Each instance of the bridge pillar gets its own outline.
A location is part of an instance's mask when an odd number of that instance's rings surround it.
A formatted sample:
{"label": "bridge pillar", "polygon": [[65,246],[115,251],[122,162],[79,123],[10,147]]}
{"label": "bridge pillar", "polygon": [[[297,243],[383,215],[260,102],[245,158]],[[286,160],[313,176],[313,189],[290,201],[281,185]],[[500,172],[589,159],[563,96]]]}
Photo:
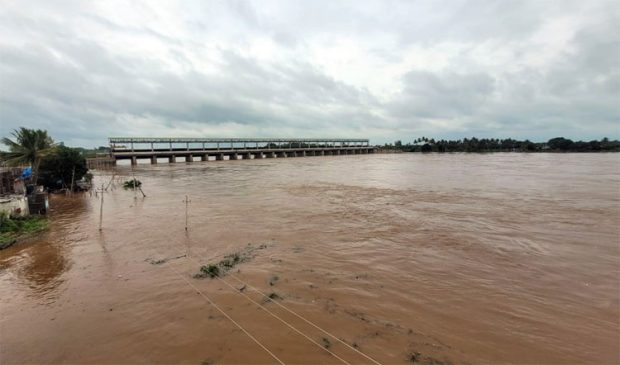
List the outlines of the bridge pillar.
{"label": "bridge pillar", "polygon": [[132,156],[131,159],[131,165],[135,166],[136,164],[137,166],[137,158],[136,156]]}
{"label": "bridge pillar", "polygon": [[157,164],[157,158],[156,156],[152,156],[151,159],[151,164]]}
{"label": "bridge pillar", "polygon": [[236,153],[232,153],[234,154],[229,155],[229,159],[232,160],[237,160],[238,158],[238,154]]}
{"label": "bridge pillar", "polygon": [[189,154],[186,158],[186,162],[193,162],[193,154]]}
{"label": "bridge pillar", "polygon": [[306,157],[306,151],[305,150],[301,152],[301,156],[304,157]]}
{"label": "bridge pillar", "polygon": [[325,150],[321,150],[320,153],[321,156],[324,156],[325,154]]}
{"label": "bridge pillar", "polygon": [[201,161],[206,162],[204,161],[208,161],[208,155],[206,154],[202,155],[201,156]]}
{"label": "bridge pillar", "polygon": [[266,158],[276,158],[276,153],[274,152],[269,152],[266,154]]}
{"label": "bridge pillar", "polygon": [[261,152],[257,153],[255,153],[254,156],[255,159],[261,159],[265,158],[265,155]]}
{"label": "bridge pillar", "polygon": [[216,155],[216,160],[219,161],[223,161],[224,159],[224,155],[221,153],[220,153]]}
{"label": "bridge pillar", "polygon": [[176,157],[177,156],[173,155],[169,157],[169,163],[176,163]]}
{"label": "bridge pillar", "polygon": [[291,153],[290,151],[290,156],[293,157],[297,157],[297,153],[296,151],[292,151]]}

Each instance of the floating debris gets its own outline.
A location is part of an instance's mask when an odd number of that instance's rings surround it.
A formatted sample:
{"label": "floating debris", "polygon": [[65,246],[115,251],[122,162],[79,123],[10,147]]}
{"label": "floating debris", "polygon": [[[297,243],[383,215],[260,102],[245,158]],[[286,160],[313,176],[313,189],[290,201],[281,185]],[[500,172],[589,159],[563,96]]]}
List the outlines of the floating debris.
{"label": "floating debris", "polygon": [[279,279],[280,278],[276,275],[274,275],[274,277],[273,275],[269,281],[269,285],[271,286],[274,286],[275,284]]}
{"label": "floating debris", "polygon": [[183,258],[187,256],[186,254],[185,254],[183,255],[178,256],[155,260],[155,259],[148,258],[144,261],[146,261],[154,265],[159,265],[168,262],[168,261]]}
{"label": "floating debris", "polygon": [[328,349],[332,346],[330,340],[324,337],[323,336],[322,341],[324,348]]}

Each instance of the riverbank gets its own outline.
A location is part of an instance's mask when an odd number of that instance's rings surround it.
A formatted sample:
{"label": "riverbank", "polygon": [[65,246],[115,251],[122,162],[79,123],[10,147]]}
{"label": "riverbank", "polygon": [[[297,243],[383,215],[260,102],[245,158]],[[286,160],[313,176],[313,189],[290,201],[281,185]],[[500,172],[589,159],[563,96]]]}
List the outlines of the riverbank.
{"label": "riverbank", "polygon": [[0,250],[7,248],[15,244],[47,229],[49,225],[47,218],[36,216],[30,216],[28,217],[10,219],[5,217],[0,217]]}

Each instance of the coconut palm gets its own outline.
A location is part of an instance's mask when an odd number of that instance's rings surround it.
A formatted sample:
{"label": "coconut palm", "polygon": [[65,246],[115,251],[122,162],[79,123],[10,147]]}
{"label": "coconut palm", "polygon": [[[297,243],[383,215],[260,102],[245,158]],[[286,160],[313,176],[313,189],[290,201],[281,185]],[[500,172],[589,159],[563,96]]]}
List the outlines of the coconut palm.
{"label": "coconut palm", "polygon": [[41,158],[52,152],[55,146],[53,139],[48,135],[47,131],[30,129],[22,127],[13,131],[12,135],[15,139],[3,138],[1,142],[9,148],[9,151],[2,154],[1,158],[4,163],[10,166],[15,166],[31,164],[33,172],[33,181],[36,183],[38,175],[38,171]]}

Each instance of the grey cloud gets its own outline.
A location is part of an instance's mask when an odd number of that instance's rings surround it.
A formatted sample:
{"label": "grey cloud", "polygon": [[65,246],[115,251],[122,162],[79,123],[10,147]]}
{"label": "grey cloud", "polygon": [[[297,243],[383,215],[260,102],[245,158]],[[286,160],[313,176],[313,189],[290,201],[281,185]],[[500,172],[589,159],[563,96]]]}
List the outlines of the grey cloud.
{"label": "grey cloud", "polygon": [[[152,2],[136,3],[138,14],[130,20],[97,10],[91,3],[74,2],[44,3],[36,11],[10,5],[0,10],[0,32],[7,36],[0,40],[0,136],[21,125],[49,129],[53,136],[70,144],[97,145],[105,143],[106,136],[124,134],[168,135],[207,134],[249,135],[342,136],[369,137],[375,142],[413,138],[422,135],[441,137],[486,136],[544,139],[559,135],[576,138],[620,137],[620,36],[615,32],[620,16],[614,3],[604,1],[588,7],[581,2],[498,1],[344,2],[189,2],[162,9]],[[393,78],[388,94],[331,73],[311,49],[328,52],[338,39],[346,39],[378,62],[376,75],[359,75],[361,80],[383,77],[382,68],[408,68]],[[578,18],[576,34],[559,54],[531,65],[525,56],[541,56],[532,40],[548,22],[565,17]],[[446,65],[434,68],[405,62],[410,45],[421,51],[446,52]],[[508,54],[505,67],[481,64],[474,51]],[[248,52],[258,38],[273,41],[273,57],[260,58]],[[119,39],[154,45],[141,53],[113,43]]]}

